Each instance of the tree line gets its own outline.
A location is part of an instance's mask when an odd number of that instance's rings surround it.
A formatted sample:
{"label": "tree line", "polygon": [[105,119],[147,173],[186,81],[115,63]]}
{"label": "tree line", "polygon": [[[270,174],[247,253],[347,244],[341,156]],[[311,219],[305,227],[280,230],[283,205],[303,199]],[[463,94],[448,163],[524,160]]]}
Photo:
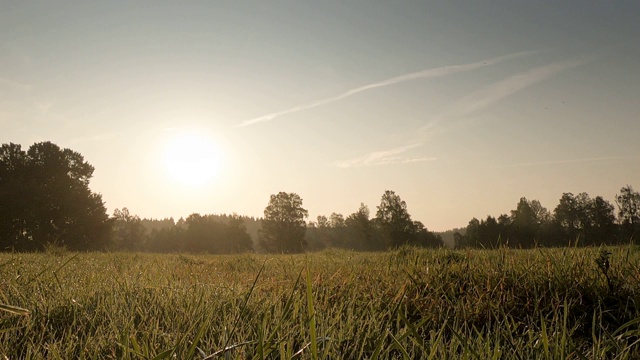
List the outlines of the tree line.
{"label": "tree line", "polygon": [[[40,251],[50,246],[58,246],[77,251],[129,251],[235,253],[249,251],[288,253],[319,250],[330,247],[367,251],[379,251],[406,245],[425,247],[443,247],[443,237],[428,230],[422,223],[411,218],[406,203],[394,191],[385,191],[373,217],[366,205],[361,204],[358,210],[346,217],[337,213],[307,221],[308,213],[299,194],[282,192],[270,196],[263,218],[257,219],[235,215],[207,215],[193,214],[176,222],[172,219],[153,220],[141,219],[124,208],[115,210],[112,216],[108,215],[100,194],[93,193],[88,186],[94,169],[79,153],[48,142],[34,143],[26,152],[19,144],[3,144],[0,148],[0,251]],[[591,199],[586,193],[576,195],[565,193],[552,214],[536,200],[521,199],[511,214],[483,220],[471,219],[464,234],[454,233],[455,247],[476,247],[491,248],[499,246],[523,247],[609,244],[637,239],[640,227],[640,195],[627,185],[616,198],[618,217],[614,213],[614,207],[600,196]]]}
{"label": "tree line", "polygon": [[541,246],[547,247],[604,245],[637,243],[640,235],[640,194],[629,185],[623,186],[615,199],[618,208],[617,216],[613,205],[600,196],[592,198],[585,192],[575,195],[571,193],[564,193],[552,213],[541,205],[539,201],[521,198],[517,204],[516,209],[511,211],[510,215],[504,214],[497,217],[488,216],[485,220],[472,219],[467,226],[464,235],[458,232],[454,234],[455,247],[492,248],[503,246],[526,248]]}
{"label": "tree line", "polygon": [[131,215],[126,207],[121,210],[116,209],[112,218],[113,224],[113,237],[109,250],[116,251],[129,251],[158,252],[162,253],[177,252],[226,254],[253,251],[254,245],[247,224],[255,226],[256,219],[235,215],[202,215],[195,213],[176,222],[171,218],[159,220],[149,219],[141,219],[136,215]]}
{"label": "tree line", "polygon": [[62,148],[50,142],[34,143],[26,152],[18,143],[3,144],[0,148],[0,251],[40,251],[50,246],[57,246],[79,251],[104,250],[131,251],[231,253],[254,251],[293,253],[332,247],[338,247],[359,250],[382,250],[406,244],[421,246],[442,246],[442,239],[430,232],[420,223],[411,219],[405,202],[392,191],[385,191],[374,218],[370,218],[368,209],[365,205],[345,219],[342,215],[334,213],[330,218],[318,217],[318,221],[307,223],[308,211],[304,208],[299,194],[282,192],[272,195],[264,211],[264,218],[256,219],[235,215],[207,215],[193,214],[176,222],[171,219],[155,220],[141,219],[126,208],[115,210],[112,217],[108,215],[100,194],[94,193],[88,188],[94,169],[80,154],[70,149]]}
{"label": "tree line", "polygon": [[319,215],[316,222],[309,222],[307,233],[307,241],[310,248],[316,250],[330,247],[341,248],[363,251],[379,251],[406,245],[422,247],[439,247],[444,245],[442,238],[427,229],[421,222],[412,220],[407,208],[406,202],[401,199],[394,191],[388,190],[382,195],[375,217],[371,218],[369,208],[362,202],[359,209],[345,218],[342,214],[333,213],[328,217]]}
{"label": "tree line", "polygon": [[112,250],[167,252],[230,253],[249,251],[280,253],[297,253],[307,251],[315,251],[330,247],[366,251],[378,251],[405,245],[436,247],[443,245],[442,239],[430,232],[420,222],[412,221],[404,201],[392,191],[385,191],[375,218],[370,218],[368,207],[362,203],[359,210],[345,218],[340,214],[332,213],[330,220],[323,216],[318,216],[318,221],[307,222],[308,212],[303,207],[302,199],[298,194],[282,192],[271,196],[262,218],[258,219],[235,215],[205,215],[193,214],[176,222],[172,219],[154,220],[142,219],[129,213],[127,209],[115,209],[113,219],[113,235]]}

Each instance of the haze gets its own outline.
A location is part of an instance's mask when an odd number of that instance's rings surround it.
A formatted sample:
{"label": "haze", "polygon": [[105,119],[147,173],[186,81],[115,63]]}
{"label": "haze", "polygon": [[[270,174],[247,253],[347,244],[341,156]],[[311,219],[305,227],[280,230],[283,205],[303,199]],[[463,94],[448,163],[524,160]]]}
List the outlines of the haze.
{"label": "haze", "polygon": [[25,148],[37,141],[50,141],[81,153],[96,169],[90,188],[102,194],[109,212],[124,207],[144,218],[230,213],[261,217],[270,195],[282,191],[299,193],[311,218],[336,212],[349,215],[363,202],[374,212],[385,189],[393,190],[405,200],[412,217],[436,231],[465,226],[471,218],[508,213],[524,195],[553,210],[563,192],[584,192],[610,200],[626,183],[640,187],[640,37],[640,3],[592,1],[536,2],[494,1],[490,3],[357,1],[343,1],[71,2],[3,2],[0,17],[0,141],[19,143]]}

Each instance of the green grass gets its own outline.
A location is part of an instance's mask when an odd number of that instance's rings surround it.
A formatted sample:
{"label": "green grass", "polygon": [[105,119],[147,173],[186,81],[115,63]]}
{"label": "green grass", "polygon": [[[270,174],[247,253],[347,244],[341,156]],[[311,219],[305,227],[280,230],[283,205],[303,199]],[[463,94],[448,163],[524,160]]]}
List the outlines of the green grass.
{"label": "green grass", "polygon": [[363,358],[432,359],[640,359],[640,247],[607,248],[611,253],[605,268],[600,248],[472,251],[401,249],[385,253],[360,253],[332,250],[303,255],[255,255],[217,256],[98,253],[0,254],[0,358],[19,359],[219,359],[234,358],[267,359],[359,359]]}

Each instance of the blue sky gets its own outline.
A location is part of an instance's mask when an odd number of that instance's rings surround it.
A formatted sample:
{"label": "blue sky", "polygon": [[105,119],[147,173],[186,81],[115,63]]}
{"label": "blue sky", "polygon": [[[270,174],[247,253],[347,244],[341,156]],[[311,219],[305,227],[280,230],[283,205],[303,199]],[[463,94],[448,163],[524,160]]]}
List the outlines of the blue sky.
{"label": "blue sky", "polygon": [[[109,210],[126,207],[143,217],[185,216],[193,212],[261,215],[270,194],[285,191],[298,193],[312,216],[355,212],[363,201],[373,212],[386,188],[396,191],[408,204],[409,212],[430,229],[441,230],[466,225],[471,218],[508,213],[522,196],[538,200],[552,211],[563,192],[598,194],[610,200],[626,183],[640,188],[640,100],[640,3],[632,1],[494,2],[345,1],[57,2],[2,2],[0,25],[0,141],[25,145],[47,140],[82,153],[97,169],[90,187],[102,194]],[[187,168],[190,164],[215,170],[204,173]]]}

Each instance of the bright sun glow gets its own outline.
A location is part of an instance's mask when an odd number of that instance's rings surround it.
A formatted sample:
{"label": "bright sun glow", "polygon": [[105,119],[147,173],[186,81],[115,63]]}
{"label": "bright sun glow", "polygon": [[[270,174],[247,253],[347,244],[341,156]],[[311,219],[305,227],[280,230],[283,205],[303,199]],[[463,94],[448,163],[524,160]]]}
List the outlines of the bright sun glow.
{"label": "bright sun glow", "polygon": [[164,158],[166,168],[172,178],[182,184],[190,186],[197,186],[206,184],[211,182],[219,173],[220,153],[216,147],[213,140],[201,134],[185,134],[175,138],[166,145]]}

